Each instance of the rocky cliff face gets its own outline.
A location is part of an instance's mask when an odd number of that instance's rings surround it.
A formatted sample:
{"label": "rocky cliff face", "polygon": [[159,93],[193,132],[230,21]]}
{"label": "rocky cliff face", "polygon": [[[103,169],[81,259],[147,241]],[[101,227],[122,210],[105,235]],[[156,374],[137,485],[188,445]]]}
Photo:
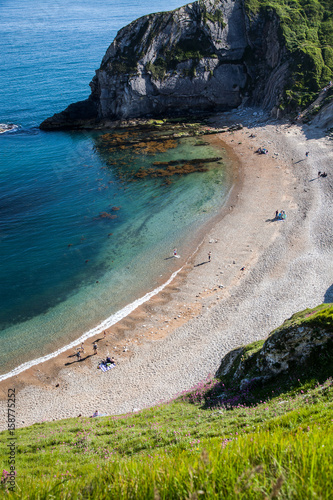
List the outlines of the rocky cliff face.
{"label": "rocky cliff face", "polygon": [[306,371],[310,373],[316,367],[325,365],[332,366],[333,346],[333,304],[319,306],[313,310],[306,310],[293,316],[269,336],[266,341],[260,341],[245,347],[241,347],[230,352],[224,357],[217,373],[218,377],[231,377],[234,382],[240,383],[241,388],[253,381],[258,382],[263,382],[284,374],[295,375],[297,373]]}
{"label": "rocky cliff face", "polygon": [[201,0],[170,12],[154,14],[142,17],[119,31],[115,39],[108,49],[90,85],[91,95],[88,100],[71,105],[64,111],[44,121],[40,128],[49,129],[93,126],[104,121],[121,120],[138,117],[199,113],[230,109],[238,106],[245,100],[270,109],[276,104],[288,76],[288,63],[285,57],[286,53],[277,15],[273,11],[258,14],[249,19],[245,12],[243,0]]}

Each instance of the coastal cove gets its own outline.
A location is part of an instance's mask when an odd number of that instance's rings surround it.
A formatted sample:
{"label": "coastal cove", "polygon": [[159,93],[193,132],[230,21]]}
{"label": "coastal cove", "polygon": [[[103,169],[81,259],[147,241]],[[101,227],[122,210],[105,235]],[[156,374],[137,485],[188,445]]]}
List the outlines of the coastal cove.
{"label": "coastal cove", "polygon": [[[169,259],[175,246],[185,258],[197,246],[202,229],[223,205],[232,184],[232,167],[224,151],[203,141],[206,136],[165,139],[158,137],[154,140],[154,131],[140,133],[136,130],[93,136],[87,133],[77,140],[87,148],[86,158],[82,154],[75,160],[75,149],[71,156],[70,179],[63,166],[61,172],[61,182],[55,181],[51,191],[54,201],[50,207],[44,202],[23,214],[24,221],[11,217],[13,227],[5,226],[6,237],[2,249],[8,248],[7,283],[13,282],[12,267],[25,278],[26,296],[16,295],[16,287],[7,285],[2,307],[1,358],[2,374],[37,358],[47,357],[79,339],[84,339],[127,314],[129,305],[163,284],[184,260]],[[18,262],[13,251],[13,242],[19,226],[22,243],[16,242],[17,253],[22,251]],[[119,143],[126,136],[128,141],[134,141],[132,148],[127,144],[125,152]],[[164,135],[168,132],[173,136],[173,127],[164,127]],[[12,324],[6,325],[6,317],[10,317]],[[22,248],[31,241],[34,246]],[[118,145],[111,149],[112,140]],[[105,147],[102,143],[110,136]],[[42,219],[37,222],[38,212]]]}
{"label": "coastal cove", "polygon": [[[168,286],[107,331],[107,336],[98,335],[85,343],[86,351],[81,362],[77,362],[72,350],[1,383],[3,398],[13,383],[19,392],[22,409],[19,415],[19,426],[47,420],[90,414],[98,407],[106,414],[119,414],[149,406],[171,398],[194,385],[216,371],[223,356],[233,348],[264,337],[294,312],[319,303],[332,301],[332,249],[326,244],[330,235],[330,209],[325,200],[332,198],[332,183],[318,181],[316,175],[319,163],[329,172],[332,152],[329,140],[319,131],[270,122],[263,116],[254,118],[252,109],[242,112],[243,129],[214,136],[215,144],[231,146],[242,167],[237,191],[233,192],[226,210],[205,235],[204,241]],[[106,374],[97,369],[98,360],[109,353],[117,358],[117,367]],[[238,112],[213,119],[221,127],[221,120],[235,123],[239,116]],[[277,207],[287,212],[287,221],[273,221]],[[269,150],[270,154],[259,156],[254,153],[259,144]],[[98,356],[93,356],[92,343],[98,342]],[[304,160],[304,150],[311,150],[311,158]],[[209,250],[213,255],[210,263],[207,258]]]}
{"label": "coastal cove", "polygon": [[[147,3],[124,3],[104,2],[93,7],[88,0],[67,4],[60,0],[41,10],[41,3],[28,7],[22,2],[0,7],[5,67],[7,95],[0,96],[0,147],[2,152],[0,190],[2,216],[0,230],[1,291],[0,330],[0,407],[5,410],[7,392],[14,387],[17,395],[17,428],[48,420],[90,415],[97,410],[107,415],[131,412],[167,401],[217,373],[222,357],[235,348],[264,338],[294,312],[333,300],[332,197],[332,145],[326,125],[275,120],[277,113],[266,112],[245,98],[241,107],[227,113],[228,93],[219,107],[213,104],[210,115],[196,115],[196,100],[188,118],[153,114],[148,119],[132,118],[125,98],[120,115],[106,113],[102,120],[64,127],[64,131],[38,128],[44,118],[74,102],[86,100],[92,68],[99,67],[106,48],[121,27],[152,9]],[[163,84],[165,75],[181,84],[186,79],[189,93],[193,82],[216,84],[214,73],[218,57],[211,57],[211,70],[190,52],[198,64],[198,71],[187,72],[184,52],[177,52],[185,75],[175,65],[160,77]],[[183,8],[208,14],[202,22],[203,33],[212,23],[227,36],[224,24],[202,4]],[[104,373],[98,368],[101,358],[115,356],[116,367]],[[233,107],[241,103],[245,80],[235,86]],[[103,80],[113,64],[103,59],[99,76]],[[240,2],[222,4],[229,17]],[[157,10],[179,6],[162,1],[152,7]],[[100,104],[107,107],[104,97],[116,102],[104,88]],[[160,73],[147,62],[151,81]],[[0,429],[6,429],[5,411],[1,412]],[[145,87],[132,81],[135,95]],[[119,78],[123,78],[122,58],[118,58]],[[150,16],[146,28],[153,29],[155,16]],[[85,342],[81,357],[76,356],[80,342]],[[132,119],[126,123],[112,121],[112,117]],[[265,100],[261,82],[256,92]],[[176,12],[170,27],[178,26]],[[287,215],[282,220],[275,216],[282,211]],[[124,29],[118,40],[132,32]],[[216,49],[221,57],[225,55],[221,47]]]}
{"label": "coastal cove", "polygon": [[[45,5],[21,6],[25,15],[18,27],[19,4],[2,7],[2,39],[7,85],[7,93],[2,93],[0,122],[4,123],[0,146],[2,151],[0,188],[2,201],[1,238],[1,348],[0,363],[2,375],[18,365],[61,348],[127,305],[165,282],[178,267],[171,261],[164,261],[175,245],[186,254],[188,245],[198,237],[192,234],[209,217],[227,194],[228,187],[216,184],[217,199],[210,201],[215,182],[212,173],[203,173],[203,181],[181,179],[172,186],[161,186],[165,179],[123,180],[128,168],[146,167],[146,153],[120,157],[111,165],[107,165],[95,145],[102,132],[84,132],[45,134],[36,127],[43,117],[73,100],[84,97],[88,91],[89,71],[99,64],[105,49],[120,28],[137,16],[149,12],[149,5],[126,3],[126,16],[122,4],[117,4],[107,18],[101,15],[107,4],[100,3],[98,7],[83,1],[79,6],[66,3],[66,16],[62,14],[62,1],[47,9]],[[201,148],[207,156],[217,156],[214,152],[184,142],[181,149],[169,150],[177,159],[186,158],[186,151],[198,156]],[[192,209],[182,211],[181,202],[187,206],[186,195],[192,199]],[[42,67],[40,61],[40,44],[45,51]],[[64,43],[71,47],[63,57]],[[148,155],[147,162],[154,162],[153,155]],[[220,176],[219,182],[224,182],[223,167]],[[21,76],[29,73],[30,80]],[[21,39],[16,39],[19,28]],[[99,38],[102,29],[104,38]]]}

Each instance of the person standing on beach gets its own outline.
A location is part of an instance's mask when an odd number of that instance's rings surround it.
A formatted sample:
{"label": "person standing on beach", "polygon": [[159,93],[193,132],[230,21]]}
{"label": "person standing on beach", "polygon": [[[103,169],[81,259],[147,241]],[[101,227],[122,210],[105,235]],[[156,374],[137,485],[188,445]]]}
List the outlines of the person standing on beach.
{"label": "person standing on beach", "polygon": [[305,154],[306,158],[307,157],[309,156],[309,152],[307,151]]}
{"label": "person standing on beach", "polygon": [[176,247],[173,251],[173,255],[176,256],[177,256],[177,251]]}
{"label": "person standing on beach", "polygon": [[96,343],[94,343],[93,346],[94,354],[97,354],[98,347]]}
{"label": "person standing on beach", "polygon": [[209,251],[208,254],[208,261],[211,262],[211,251]]}

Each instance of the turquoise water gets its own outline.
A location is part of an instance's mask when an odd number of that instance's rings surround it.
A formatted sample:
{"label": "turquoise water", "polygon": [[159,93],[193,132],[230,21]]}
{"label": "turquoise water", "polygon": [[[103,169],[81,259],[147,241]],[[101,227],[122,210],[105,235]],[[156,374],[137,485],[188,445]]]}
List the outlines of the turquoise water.
{"label": "turquoise water", "polygon": [[227,174],[222,164],[217,164],[204,173],[195,173],[174,179],[169,186],[161,179],[146,178],[135,181],[126,177],[129,168],[149,167],[155,160],[168,161],[183,158],[212,157],[221,154],[211,146],[198,146],[196,138],[183,140],[176,147],[158,155],[112,153],[112,163],[96,148],[100,132],[42,132],[36,127],[43,119],[65,108],[69,103],[86,98],[89,94],[89,83],[107,48],[119,29],[134,19],[149,12],[170,9],[183,4],[176,1],[156,1],[152,7],[146,2],[83,1],[35,1],[33,5],[21,0],[0,2],[1,87],[0,104],[0,123],[13,123],[19,126],[17,130],[0,134],[0,361],[1,375],[30,360],[44,356],[73,341],[165,281],[185,261],[168,258],[176,246],[181,255],[188,256],[204,223],[214,216],[224,201],[228,190]]}

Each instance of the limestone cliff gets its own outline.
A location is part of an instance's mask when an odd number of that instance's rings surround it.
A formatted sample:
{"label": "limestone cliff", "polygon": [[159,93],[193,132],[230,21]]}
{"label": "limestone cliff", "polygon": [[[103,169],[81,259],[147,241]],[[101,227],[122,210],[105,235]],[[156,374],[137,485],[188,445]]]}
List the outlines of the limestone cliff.
{"label": "limestone cliff", "polygon": [[244,100],[270,109],[277,104],[289,73],[289,65],[279,20],[274,10],[253,14],[250,19],[246,13],[243,0],[202,0],[169,12],[147,15],[121,29],[107,51],[90,85],[91,94],[88,100],[70,105],[66,110],[44,121],[40,128],[47,129],[82,127],[92,127],[101,122],[139,117],[197,113],[230,109],[239,106]]}

